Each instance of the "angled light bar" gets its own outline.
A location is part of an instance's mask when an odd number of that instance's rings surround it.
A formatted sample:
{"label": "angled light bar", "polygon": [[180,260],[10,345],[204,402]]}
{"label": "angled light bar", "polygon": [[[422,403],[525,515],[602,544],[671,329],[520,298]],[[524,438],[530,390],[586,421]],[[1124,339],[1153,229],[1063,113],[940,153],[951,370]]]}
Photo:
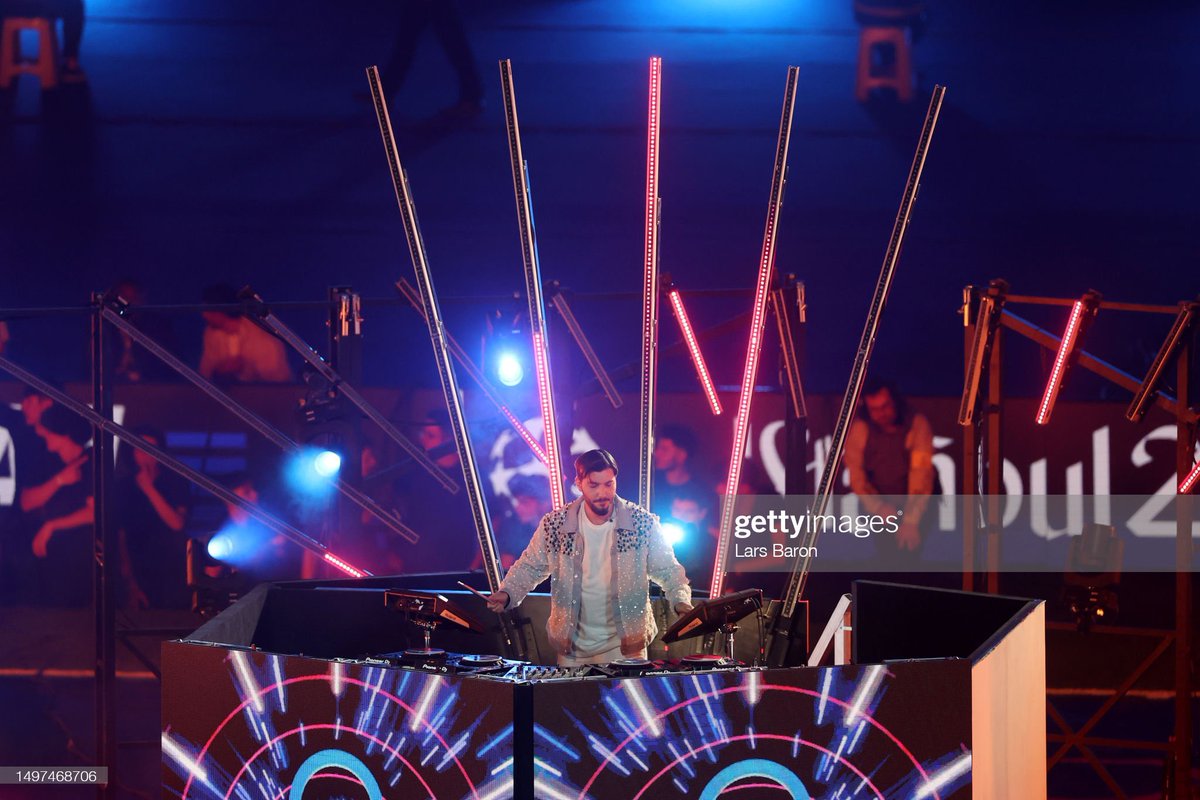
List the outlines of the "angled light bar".
{"label": "angled light bar", "polygon": [[[491,383],[452,336],[447,331],[445,338],[451,353],[465,372],[477,385],[483,394],[506,419],[517,434],[529,447],[538,460],[545,464],[549,461],[545,452],[538,441],[515,414],[504,403]],[[402,277],[394,285],[421,316],[423,320],[427,321],[420,295],[415,288]]]}
{"label": "angled light bar", "polygon": [[377,67],[373,66],[366,71],[387,160],[415,274],[416,284],[419,291],[463,476],[464,484],[481,550],[483,565],[492,592],[499,590],[503,576],[489,512],[466,421],[462,398],[447,342],[445,329],[418,221],[410,185],[400,160]]}
{"label": "angled light bar", "polygon": [[669,299],[694,365],[700,382],[713,414],[720,415],[723,409],[692,326],[681,297],[680,292],[673,287],[668,293]]}
{"label": "angled light bar", "polygon": [[721,504],[721,519],[709,597],[717,597],[722,594],[735,508],[734,496],[740,484],[742,465],[749,430],[750,412],[763,338],[767,301],[774,263],[778,221],[782,203],[799,68],[789,65],[779,129],[768,209],[759,264],[758,275],[738,411],[736,416],[724,497]]}
{"label": "angled light bar", "polygon": [[1074,303],[1066,328],[1061,339],[1052,370],[1043,395],[1035,420],[1038,425],[1044,425],[1049,422],[1057,399],[1065,382],[1066,375],[1075,357],[1080,342],[1088,324],[1095,315],[1100,298],[1097,293],[1090,291]]}
{"label": "angled light bar", "polygon": [[1197,302],[1180,303],[1179,311],[1166,338],[1137,390],[1125,414],[1128,419],[1135,422],[1141,421],[1146,413],[1165,370],[1174,358],[1184,337],[1196,320],[1197,311],[1200,306]]}
{"label": "angled light bar", "polygon": [[239,292],[239,297],[246,305],[249,319],[272,333],[294,350],[343,397],[357,408],[395,442],[444,489],[452,494],[458,493],[458,486],[438,467],[421,446],[414,442],[397,429],[381,412],[376,409],[351,385],[345,381],[321,355],[279,319],[270,308],[248,285]]}
{"label": "angled light bar", "polygon": [[[945,95],[945,87],[936,84],[931,93],[930,101],[874,292],[853,365],[815,496],[811,513],[821,516],[833,493],[836,481],[840,478],[847,436],[858,407],[870,360],[877,338],[882,313],[889,296],[906,233],[919,189],[924,167]],[[806,554],[796,560],[776,622],[767,663],[781,665],[790,646],[797,606],[804,591],[819,528],[803,537],[801,552]]]}
{"label": "angled light bar", "polygon": [[510,59],[503,59],[499,63],[506,120],[506,129],[512,171],[529,310],[529,315],[539,400],[543,423],[545,449],[548,459],[550,492],[553,508],[560,508],[566,503],[561,468],[562,463],[557,428],[546,328],[545,309],[532,208],[528,170],[521,143]]}
{"label": "angled light bar", "polygon": [[[792,410],[796,418],[807,418],[807,411],[791,319],[784,297],[786,289],[782,287],[771,292],[770,296],[771,310],[775,319],[783,362],[783,367],[788,386]],[[795,286],[799,297],[803,297],[803,283]]]}
{"label": "angled light bar", "polygon": [[366,573],[354,567],[342,559],[329,553],[325,553],[322,558],[328,563],[351,577],[359,578],[366,577]]}
{"label": "angled light bar", "polygon": [[[237,506],[259,522],[305,549],[325,558],[330,553],[323,544],[284,521],[277,518],[254,503],[246,500],[204,474],[177,460],[164,450],[152,444],[135,433],[55,388],[32,373],[0,355],[0,368],[10,373],[19,380],[83,418],[97,428],[119,439],[126,444],[149,455],[165,467],[209,492],[225,503]],[[356,568],[340,558],[342,571],[354,577],[371,576],[370,572]]]}
{"label": "angled light bar", "polygon": [[[250,410],[239,404],[213,383],[165,349],[122,316],[127,307],[120,301],[101,310],[103,318],[159,359],[182,377],[187,380],[285,452],[294,453],[301,449],[298,443]],[[392,513],[381,506],[361,490],[339,477],[334,477],[332,481],[335,488],[350,500],[384,523],[386,527],[413,543],[419,541],[419,536]]]}
{"label": "angled light bar", "polygon": [[640,401],[639,503],[645,508],[650,508],[653,473],[653,455],[656,412],[659,311],[659,271],[658,258],[660,211],[659,185],[658,180],[659,166],[662,58],[651,57],[649,63],[646,176],[645,235],[642,334],[642,373]]}
{"label": "angled light bar", "polygon": [[[992,282],[987,292],[980,297],[970,358],[967,365],[958,418],[959,425],[968,426],[973,424],[978,405],[982,377],[985,371],[999,321],[1008,287],[1007,283],[1000,279]],[[970,303],[969,298],[964,307],[964,320],[969,322]]]}
{"label": "angled light bar", "polygon": [[619,408],[623,402],[613,382],[583,330],[563,293],[556,290],[551,297],[551,302],[559,313],[574,340],[587,361],[613,408]]}
{"label": "angled light bar", "polygon": [[1197,462],[1183,481],[1178,485],[1178,494],[1189,494],[1200,482],[1200,462]]}

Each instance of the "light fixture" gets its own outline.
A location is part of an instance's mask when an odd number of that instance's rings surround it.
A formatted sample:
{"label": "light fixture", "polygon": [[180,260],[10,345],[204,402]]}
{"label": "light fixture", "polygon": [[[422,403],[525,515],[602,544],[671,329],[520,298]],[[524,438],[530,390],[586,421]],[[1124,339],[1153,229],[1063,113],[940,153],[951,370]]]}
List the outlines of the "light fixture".
{"label": "light fixture", "polygon": [[1196,302],[1180,303],[1180,308],[1169,332],[1141,383],[1126,412],[1126,418],[1137,423],[1143,419],[1153,398],[1164,372],[1175,356],[1183,340],[1185,333],[1189,331],[1196,318],[1197,309],[1200,305]]}
{"label": "light fixture", "polygon": [[524,377],[524,368],[519,358],[513,352],[504,352],[498,357],[496,370],[498,379],[504,386],[514,387],[520,384]]}
{"label": "light fixture", "polygon": [[1048,423],[1070,367],[1077,355],[1080,343],[1087,327],[1096,314],[1100,300],[1100,294],[1090,290],[1079,300],[1074,303],[1066,328],[1061,339],[1052,370],[1037,412],[1036,421],[1037,425],[1044,425]]}
{"label": "light fixture", "polygon": [[690,354],[703,390],[714,415],[720,415],[723,410],[704,358],[695,335],[679,291],[673,288],[668,291],[668,296]]}

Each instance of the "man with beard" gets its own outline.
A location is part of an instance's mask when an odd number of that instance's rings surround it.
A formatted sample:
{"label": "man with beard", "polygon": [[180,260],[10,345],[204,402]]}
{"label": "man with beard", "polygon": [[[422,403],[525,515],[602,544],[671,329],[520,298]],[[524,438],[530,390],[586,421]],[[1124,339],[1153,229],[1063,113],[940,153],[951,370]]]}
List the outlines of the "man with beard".
{"label": "man with beard", "polygon": [[551,610],[547,624],[548,637],[558,656],[560,666],[610,662],[623,658],[645,658],[647,647],[657,633],[649,605],[648,580],[661,586],[678,614],[690,610],[691,592],[683,567],[677,561],[653,513],[616,495],[617,462],[606,450],[591,450],[576,458],[576,485],[583,495],[565,507],[545,515],[524,552],[509,571],[499,590],[488,598],[489,609],[498,612],[519,605],[527,594],[547,577],[551,577]]}
{"label": "man with beard", "polygon": [[[893,384],[887,381],[872,380],[865,385],[858,419],[852,423],[847,437],[844,460],[849,474],[851,487],[867,513],[885,517],[896,515],[902,520],[895,536],[872,537],[889,563],[910,566],[923,545],[922,517],[935,486],[932,428],[925,416],[910,409],[905,398]],[[903,508],[896,507],[903,500]]]}

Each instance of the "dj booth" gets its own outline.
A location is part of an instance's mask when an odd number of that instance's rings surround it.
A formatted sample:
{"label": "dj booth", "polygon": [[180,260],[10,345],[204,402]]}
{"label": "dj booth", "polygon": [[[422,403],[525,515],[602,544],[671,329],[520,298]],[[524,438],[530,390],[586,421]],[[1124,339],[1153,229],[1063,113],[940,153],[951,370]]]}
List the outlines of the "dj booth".
{"label": "dj booth", "polygon": [[[502,629],[480,599],[466,592],[394,585],[395,579],[262,585],[185,640],[163,645],[163,797],[289,800],[342,797],[378,799],[625,798],[1045,798],[1045,679],[1043,606],[1037,601],[857,581],[853,591],[853,666],[754,668],[726,658],[672,658],[652,662],[565,668],[554,667],[543,637],[548,598],[533,594],[523,603],[517,625]],[[426,610],[446,620],[431,637],[446,654],[421,656],[424,632],[412,623]],[[754,624],[743,626],[743,640],[758,641]],[[511,657],[523,635],[526,661]]]}

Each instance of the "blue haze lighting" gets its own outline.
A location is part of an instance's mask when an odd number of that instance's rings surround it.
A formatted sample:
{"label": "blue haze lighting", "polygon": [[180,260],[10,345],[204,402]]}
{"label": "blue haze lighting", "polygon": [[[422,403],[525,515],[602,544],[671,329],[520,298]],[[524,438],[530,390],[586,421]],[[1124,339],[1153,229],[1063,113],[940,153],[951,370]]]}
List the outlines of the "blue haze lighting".
{"label": "blue haze lighting", "polygon": [[341,456],[323,448],[308,447],[292,455],[284,463],[284,476],[289,489],[307,504],[311,505],[315,500],[323,503],[330,498],[335,488],[334,481],[341,464]]}
{"label": "blue haze lighting", "polygon": [[667,522],[661,525],[664,538],[670,544],[674,546],[682,542],[685,537],[685,532],[682,526],[676,523],[671,522]]}

